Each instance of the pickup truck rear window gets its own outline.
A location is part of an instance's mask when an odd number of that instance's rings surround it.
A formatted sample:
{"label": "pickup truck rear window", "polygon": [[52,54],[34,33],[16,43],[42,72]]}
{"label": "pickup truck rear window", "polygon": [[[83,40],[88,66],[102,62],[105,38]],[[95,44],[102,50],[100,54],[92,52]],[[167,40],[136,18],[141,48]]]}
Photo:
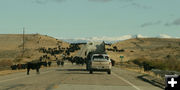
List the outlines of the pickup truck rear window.
{"label": "pickup truck rear window", "polygon": [[104,57],[100,55],[101,56],[93,56],[93,60],[96,59],[104,59]]}

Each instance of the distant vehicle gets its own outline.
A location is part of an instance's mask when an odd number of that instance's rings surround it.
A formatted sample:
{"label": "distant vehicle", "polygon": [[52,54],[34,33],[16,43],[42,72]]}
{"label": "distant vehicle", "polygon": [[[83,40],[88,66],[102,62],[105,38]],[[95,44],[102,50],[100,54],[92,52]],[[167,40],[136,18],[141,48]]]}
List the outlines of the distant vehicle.
{"label": "distant vehicle", "polygon": [[89,68],[89,73],[92,74],[94,70],[95,71],[105,71],[109,74],[111,74],[111,68],[112,64],[111,66],[111,61],[108,55],[106,54],[93,54],[89,63],[90,67]]}
{"label": "distant vehicle", "polygon": [[91,57],[95,54],[106,54],[105,49],[105,42],[88,42],[86,45],[87,50],[86,50],[85,54],[86,58],[86,68],[88,71],[90,67]]}

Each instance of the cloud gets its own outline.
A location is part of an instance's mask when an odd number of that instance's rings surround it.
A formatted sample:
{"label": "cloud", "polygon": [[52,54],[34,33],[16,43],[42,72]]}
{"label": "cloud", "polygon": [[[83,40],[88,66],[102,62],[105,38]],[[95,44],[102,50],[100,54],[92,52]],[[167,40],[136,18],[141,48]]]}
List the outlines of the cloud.
{"label": "cloud", "polygon": [[52,0],[50,1],[59,2],[63,2],[67,0]]}
{"label": "cloud", "polygon": [[123,35],[125,36],[113,37],[109,37],[105,36],[101,37],[95,37],[81,38],[72,38],[74,39],[61,38],[61,39],[65,41],[73,43],[72,42],[76,43],[75,42],[77,43],[78,42],[83,42],[96,41],[104,41],[108,43],[112,43],[118,41],[126,40],[132,38],[132,35]]}
{"label": "cloud", "polygon": [[132,35],[132,38],[147,38],[147,36],[144,36],[140,34],[136,34],[138,35]]}
{"label": "cloud", "polygon": [[41,4],[45,4],[49,2],[53,2],[60,3],[65,1],[67,0],[34,0],[34,3]]}
{"label": "cloud", "polygon": [[104,2],[102,3],[107,2],[115,1],[124,2],[130,2],[135,0],[89,0],[87,1],[94,2]]}
{"label": "cloud", "polygon": [[129,2],[133,1],[135,0],[119,0],[117,1]]}
{"label": "cloud", "polygon": [[46,0],[35,0],[34,2],[38,4],[44,4],[48,1]]}
{"label": "cloud", "polygon": [[141,25],[141,27],[145,27],[154,25],[158,25],[162,23],[162,21],[158,20],[160,21],[152,22],[147,22]]}
{"label": "cloud", "polygon": [[132,7],[135,8],[133,7],[137,8],[148,9],[152,8],[152,7],[144,5],[143,5],[139,3],[133,2],[136,0],[120,0],[121,2],[125,2],[129,3],[121,7],[124,8],[128,7]]}
{"label": "cloud", "polygon": [[64,37],[58,38],[67,42],[74,43],[83,43],[91,41],[97,41],[95,42],[101,41],[105,41],[107,43],[115,43],[115,42],[129,39],[134,38],[178,38],[179,40],[180,37],[173,37],[166,34],[161,34],[157,36],[146,36],[139,34],[135,35],[127,35],[116,37],[109,37],[105,36],[101,37],[95,37],[81,38],[72,38],[74,39],[68,38],[62,38]]}
{"label": "cloud", "polygon": [[174,22],[166,23],[165,26],[180,26],[180,18],[173,21]]}
{"label": "cloud", "polygon": [[[33,0],[33,2],[40,4],[44,4],[48,2],[63,2],[67,0]],[[109,2],[114,1],[116,0],[87,0],[90,2],[103,2],[104,3],[105,2]],[[130,2],[135,0],[117,0],[115,1],[126,2]]]}
{"label": "cloud", "polygon": [[89,0],[87,1],[94,2],[109,2],[113,0]]}
{"label": "cloud", "polygon": [[166,34],[161,34],[158,36],[156,37],[163,38],[174,38]]}
{"label": "cloud", "polygon": [[138,3],[134,3],[134,1],[131,5],[137,8],[150,9],[152,7],[148,6],[142,5]]}
{"label": "cloud", "polygon": [[129,39],[133,36],[131,35],[123,35],[125,36],[115,37],[107,37],[105,36],[101,37],[97,37],[83,38],[75,38],[78,39],[91,41],[116,41]]}

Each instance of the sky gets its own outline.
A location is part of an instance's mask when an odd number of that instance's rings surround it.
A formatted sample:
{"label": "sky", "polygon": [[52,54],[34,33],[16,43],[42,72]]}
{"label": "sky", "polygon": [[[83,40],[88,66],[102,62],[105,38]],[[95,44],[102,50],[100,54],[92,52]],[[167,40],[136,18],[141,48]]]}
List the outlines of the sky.
{"label": "sky", "polygon": [[156,36],[162,34],[166,34],[175,37],[180,37],[180,4],[179,6],[180,0],[0,0],[0,34],[17,34],[22,33],[22,28],[25,27],[26,33],[38,33],[55,37],[64,38],[68,38],[91,37],[105,37],[103,36],[112,37],[116,37],[126,35],[131,35],[140,34],[146,36]]}

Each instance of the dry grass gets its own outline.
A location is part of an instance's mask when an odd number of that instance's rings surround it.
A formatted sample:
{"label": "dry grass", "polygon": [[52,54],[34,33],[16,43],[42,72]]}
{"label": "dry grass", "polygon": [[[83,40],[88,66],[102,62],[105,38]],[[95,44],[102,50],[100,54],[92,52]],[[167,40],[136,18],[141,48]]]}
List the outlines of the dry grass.
{"label": "dry grass", "polygon": [[[139,38],[135,39],[131,39],[115,43],[110,46],[106,46],[106,48],[111,48],[112,50],[114,46],[116,46],[118,50],[124,49],[126,51],[124,52],[119,52],[107,51],[107,52],[111,59],[115,60],[117,62],[115,63],[119,63],[121,61],[120,56],[124,56],[123,62],[127,62],[130,61],[137,59],[142,59],[140,60],[139,60],[141,65],[144,62],[149,65],[157,69],[166,70],[180,71],[180,54],[179,56],[180,50],[180,39],[169,39],[151,38]],[[163,79],[160,75],[156,75],[156,74],[150,71],[143,71],[145,70],[137,66],[136,68],[132,67],[127,65],[126,67],[121,66],[121,68],[125,68],[125,69],[137,72],[144,74],[147,74],[153,77],[159,78],[159,79],[163,80]]]}
{"label": "dry grass", "polygon": [[168,60],[161,60],[155,59],[157,60],[151,60],[143,58],[139,58],[132,61],[132,63],[133,61],[135,65],[136,64],[141,67],[148,67],[150,69],[155,69],[166,70],[175,71],[179,71],[180,73],[180,61],[175,59],[176,58],[171,58]]}
{"label": "dry grass", "polygon": [[143,74],[148,75],[161,80],[163,81],[165,79],[159,75],[155,74],[154,72],[148,71],[144,71],[144,69],[142,68],[137,67],[137,68],[126,67],[122,66],[116,66],[116,67],[125,69],[131,71],[137,72]]}
{"label": "dry grass", "polygon": [[0,63],[0,67],[12,66],[11,65],[13,64],[11,60],[1,60]]}
{"label": "dry grass", "polygon": [[120,60],[119,56],[121,55],[125,56],[124,61],[133,60],[137,58],[146,58],[151,60],[158,59],[163,60],[167,59],[168,54],[169,55],[176,58],[176,60],[180,60],[180,54],[179,56],[180,50],[180,39],[168,39],[150,38],[140,38],[138,39],[131,39],[123,41],[122,41],[112,44],[112,46],[108,46],[105,48],[113,48],[115,46],[116,46],[118,50],[123,49],[126,51],[124,52],[114,52],[108,51],[108,53],[112,59],[117,60],[115,61],[120,61]]}
{"label": "dry grass", "polygon": [[[45,48],[55,48],[60,45],[62,48],[66,48],[69,47],[69,43],[67,43],[63,41],[57,39],[46,35],[34,34],[26,34],[25,37],[25,50],[23,59],[22,57],[22,47],[23,49],[22,40],[23,40],[22,37],[23,37],[22,34],[0,34],[0,69],[4,71],[0,71],[0,75],[5,75],[17,72],[23,72],[27,70],[9,70],[11,65],[13,64],[17,64],[21,63],[23,64],[29,61],[31,61],[35,59],[39,59],[40,56],[44,55],[44,53],[40,53],[38,50],[38,48],[44,47]],[[53,59],[52,57],[51,59]]]}
{"label": "dry grass", "polygon": [[[141,58],[145,58],[147,60],[146,62],[150,63],[157,68],[161,69],[172,70],[180,71],[180,62],[179,64],[180,58],[180,54],[179,56],[180,50],[180,39],[170,39],[152,38],[138,38],[136,39],[131,39],[123,41],[122,41],[112,44],[112,46],[108,46],[105,48],[112,48],[115,46],[116,46],[118,50],[124,49],[126,51],[122,52],[118,52],[108,51],[107,52],[111,59],[116,60],[114,61],[119,62],[121,61],[120,56],[124,56],[123,62],[125,62]],[[177,63],[172,63],[175,62]]]}
{"label": "dry grass", "polygon": [[[54,48],[58,46],[59,45],[64,48],[65,48],[69,47],[69,43],[64,42],[62,41],[49,36],[37,34],[26,34],[25,37],[25,51],[23,59],[22,56],[22,35],[20,34],[0,34],[0,61],[6,59],[25,61],[29,61],[35,59],[36,59],[43,55],[43,53],[39,53],[39,51],[37,49],[41,47],[50,48]],[[21,59],[23,60],[20,60]]]}

